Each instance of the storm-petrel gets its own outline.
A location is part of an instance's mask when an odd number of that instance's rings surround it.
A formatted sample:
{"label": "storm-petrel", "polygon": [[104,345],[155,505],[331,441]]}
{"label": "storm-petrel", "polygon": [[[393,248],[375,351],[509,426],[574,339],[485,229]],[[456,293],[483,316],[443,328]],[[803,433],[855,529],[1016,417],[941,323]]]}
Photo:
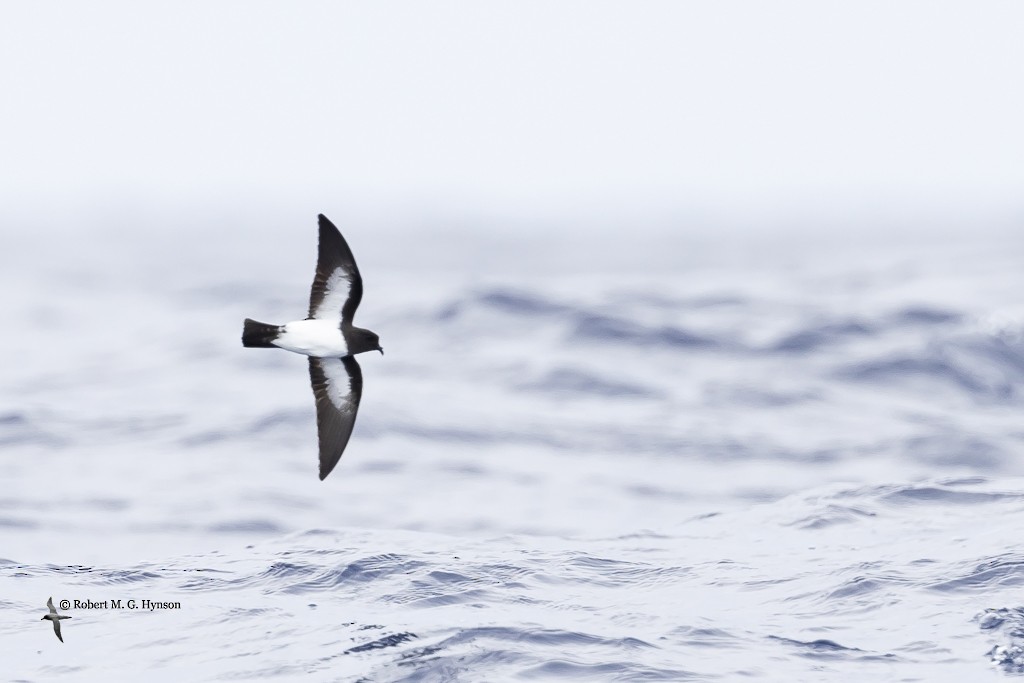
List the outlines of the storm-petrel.
{"label": "storm-petrel", "polygon": [[315,278],[312,284],[308,318],[279,325],[273,325],[245,319],[242,340],[244,347],[276,347],[309,356],[309,369],[316,405],[319,442],[319,479],[325,479],[340,459],[352,432],[362,392],[362,374],[354,354],[375,350],[383,354],[378,335],[371,331],[353,325],[353,318],[362,296],[362,280],[353,255],[343,236],[329,219],[320,213],[318,260]]}
{"label": "storm-petrel", "polygon": [[47,601],[47,606],[49,610],[48,614],[41,617],[41,620],[50,620],[53,625],[54,631],[58,639],[63,643],[60,627],[60,620],[73,618],[71,616],[58,614],[51,597]]}

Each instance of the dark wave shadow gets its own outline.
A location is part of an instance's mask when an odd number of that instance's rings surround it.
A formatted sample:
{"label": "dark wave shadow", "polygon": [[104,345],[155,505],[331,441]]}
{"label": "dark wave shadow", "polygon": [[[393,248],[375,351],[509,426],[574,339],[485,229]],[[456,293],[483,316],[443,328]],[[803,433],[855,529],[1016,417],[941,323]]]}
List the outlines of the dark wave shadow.
{"label": "dark wave shadow", "polygon": [[692,333],[678,326],[648,326],[627,319],[592,313],[585,313],[577,316],[569,335],[572,340],[620,344],[635,346],[660,347],[686,349],[708,349],[731,348],[735,346],[710,337]]}
{"label": "dark wave shadow", "polygon": [[878,332],[878,328],[868,323],[857,320],[847,320],[816,323],[791,333],[785,336],[770,347],[771,351],[787,353],[807,353],[846,342],[852,339],[873,336]]}
{"label": "dark wave shadow", "polygon": [[1013,343],[998,337],[971,335],[936,341],[916,353],[900,352],[850,364],[837,370],[834,375],[841,380],[873,384],[886,387],[905,386],[909,382],[929,382],[956,390],[974,399],[997,403],[1019,401],[1024,395],[1024,343]]}
{"label": "dark wave shadow", "polygon": [[517,385],[517,390],[556,394],[562,396],[595,396],[607,398],[663,398],[663,393],[642,384],[604,378],[590,372],[577,368],[565,367],[552,370],[538,380]]}

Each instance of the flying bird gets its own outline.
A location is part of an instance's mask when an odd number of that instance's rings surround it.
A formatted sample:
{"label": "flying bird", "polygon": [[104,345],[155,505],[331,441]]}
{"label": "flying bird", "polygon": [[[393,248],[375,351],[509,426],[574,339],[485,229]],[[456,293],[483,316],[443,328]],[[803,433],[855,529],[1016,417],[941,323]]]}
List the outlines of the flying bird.
{"label": "flying bird", "polygon": [[363,293],[362,279],[350,248],[341,234],[330,220],[320,213],[318,257],[316,273],[311,290],[308,317],[276,326],[245,318],[242,339],[244,347],[279,348],[308,356],[310,377],[316,405],[319,446],[319,479],[324,480],[336,466],[351,436],[362,392],[363,377],[354,355],[368,351],[383,351],[376,333],[353,325],[353,319]]}
{"label": "flying bird", "polygon": [[63,643],[63,640],[60,628],[60,620],[73,618],[71,616],[58,614],[51,597],[47,601],[47,606],[49,610],[48,614],[41,617],[41,620],[51,620],[57,638]]}

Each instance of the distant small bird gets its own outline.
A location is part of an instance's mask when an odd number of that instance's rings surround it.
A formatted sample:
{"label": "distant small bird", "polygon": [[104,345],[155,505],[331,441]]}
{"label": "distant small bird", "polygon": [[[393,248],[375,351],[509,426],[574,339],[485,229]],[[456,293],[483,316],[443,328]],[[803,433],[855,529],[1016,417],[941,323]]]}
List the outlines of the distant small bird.
{"label": "distant small bird", "polygon": [[60,620],[73,618],[71,616],[58,614],[51,597],[47,601],[47,606],[49,610],[49,613],[41,618],[41,620],[51,620],[57,638],[63,643],[63,640],[60,628]]}
{"label": "distant small bird", "polygon": [[242,339],[244,347],[275,347],[309,356],[309,370],[316,404],[319,445],[319,479],[325,479],[338,462],[351,436],[362,392],[362,373],[354,355],[375,349],[383,354],[378,335],[371,331],[353,326],[353,317],[362,297],[362,280],[352,253],[344,238],[330,220],[320,213],[318,259],[316,273],[311,290],[309,312],[306,319],[275,326],[245,318]]}

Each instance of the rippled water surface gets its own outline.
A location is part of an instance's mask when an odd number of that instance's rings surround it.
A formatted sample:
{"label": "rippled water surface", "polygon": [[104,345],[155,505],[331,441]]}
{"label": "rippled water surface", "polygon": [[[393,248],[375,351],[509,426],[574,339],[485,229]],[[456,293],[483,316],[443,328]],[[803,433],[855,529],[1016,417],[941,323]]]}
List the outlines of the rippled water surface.
{"label": "rippled water surface", "polygon": [[[424,234],[389,239],[346,228],[367,282],[358,322],[380,333],[387,356],[361,356],[365,384],[361,413],[345,457],[325,483],[317,480],[313,402],[302,357],[239,346],[242,317],[281,321],[303,315],[314,260],[315,223],[306,226],[266,226],[244,240],[240,232],[62,235],[57,249],[43,237],[23,238],[0,259],[5,306],[0,399],[0,669],[8,680],[122,680],[144,671],[148,680],[498,681],[503,680],[982,680],[1024,673],[1024,478],[1024,281],[1020,238],[909,241],[895,248],[805,246],[799,239],[702,251],[681,237],[632,248],[628,242],[546,245],[535,235],[511,250]],[[47,597],[108,603],[106,608],[66,609],[62,645],[42,617]],[[109,607],[113,600],[170,602],[167,609]],[[437,263],[445,248],[466,256]]]}

